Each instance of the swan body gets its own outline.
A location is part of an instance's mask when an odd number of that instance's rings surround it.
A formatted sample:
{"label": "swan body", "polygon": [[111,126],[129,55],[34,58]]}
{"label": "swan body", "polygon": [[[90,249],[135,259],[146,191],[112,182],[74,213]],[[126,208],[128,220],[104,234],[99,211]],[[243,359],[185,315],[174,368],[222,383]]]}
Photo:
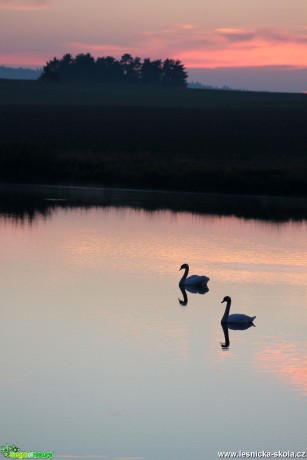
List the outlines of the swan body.
{"label": "swan body", "polygon": [[240,325],[253,325],[253,322],[256,317],[257,316],[251,317],[250,316],[243,314],[237,314],[239,313],[233,314],[229,314],[231,303],[231,298],[228,296],[226,296],[221,303],[226,302],[226,307],[225,312],[221,321],[223,323],[233,324]]}
{"label": "swan body", "polygon": [[183,287],[184,289],[190,293],[195,294],[204,294],[208,292],[209,290],[208,286],[206,285],[195,286],[191,285],[184,285],[186,286],[179,285],[179,287]]}
{"label": "swan body", "polygon": [[179,271],[183,269],[185,270],[185,271],[179,283],[179,286],[192,286],[205,287],[209,280],[209,278],[205,276],[193,275],[192,275],[188,277],[189,270],[189,266],[188,264],[184,264],[180,267]]}
{"label": "swan body", "polygon": [[228,322],[222,324],[226,324],[230,330],[246,330],[250,328],[251,327],[255,327],[254,323],[252,322]]}

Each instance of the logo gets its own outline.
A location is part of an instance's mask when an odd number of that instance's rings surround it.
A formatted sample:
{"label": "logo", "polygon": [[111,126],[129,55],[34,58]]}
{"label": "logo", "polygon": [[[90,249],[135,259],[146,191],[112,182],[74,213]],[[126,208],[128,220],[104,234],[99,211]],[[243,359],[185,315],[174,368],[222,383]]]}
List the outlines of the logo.
{"label": "logo", "polygon": [[35,459],[39,459],[54,458],[54,453],[52,452],[44,452],[30,451],[32,452],[21,451],[21,449],[14,445],[7,445],[5,446],[1,446],[1,452],[4,457],[20,459],[28,458]]}

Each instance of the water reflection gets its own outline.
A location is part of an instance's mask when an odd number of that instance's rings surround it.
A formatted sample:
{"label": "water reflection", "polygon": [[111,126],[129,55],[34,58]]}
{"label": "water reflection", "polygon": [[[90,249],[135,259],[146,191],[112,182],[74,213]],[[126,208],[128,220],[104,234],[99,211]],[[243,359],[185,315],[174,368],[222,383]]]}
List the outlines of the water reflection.
{"label": "water reflection", "polygon": [[[306,389],[307,255],[306,223],[275,224],[227,217],[168,211],[148,212],[115,205],[112,198],[110,206],[69,208],[71,201],[63,202],[43,201],[53,216],[36,218],[35,225],[19,225],[8,207],[0,221],[0,306],[2,325],[0,340],[1,360],[5,375],[0,378],[0,391],[2,395],[3,439],[9,439],[13,432],[16,445],[26,439],[29,446],[50,445],[50,432],[54,437],[54,452],[71,452],[72,447],[80,455],[99,452],[107,458],[142,457],[148,460],[163,458],[182,460],[189,458],[215,458],[217,450],[255,449],[255,445],[272,450],[306,445],[306,399],[301,388]],[[230,331],[231,325],[221,332],[219,324],[222,315],[220,302],[226,292],[234,295],[238,305],[250,305],[247,311],[260,317],[255,333]],[[201,273],[205,264],[210,279],[210,291],[205,298],[189,289],[178,291],[178,268],[183,260],[188,260],[196,273]],[[174,308],[179,292],[183,303],[189,301],[193,308]],[[223,348],[230,352],[222,353],[219,343],[224,334]],[[215,416],[227,406],[226,417]],[[279,345],[289,343],[294,345],[286,350]],[[293,393],[292,386],[301,390]]]}
{"label": "water reflection", "polygon": [[179,284],[179,288],[181,291],[183,298],[183,299],[178,298],[180,305],[185,306],[188,304],[188,296],[186,291],[187,291],[193,294],[204,294],[208,292],[209,290],[210,289],[206,286],[201,287],[185,286]]}
{"label": "water reflection", "polygon": [[180,305],[185,306],[188,304],[188,297],[186,291],[186,289],[182,286],[179,283],[179,288],[181,291],[183,298],[183,299],[182,301],[179,297],[178,300],[180,304]]}
{"label": "water reflection", "polygon": [[223,344],[221,341],[221,345],[222,349],[228,349],[230,345],[229,334],[229,329],[227,324],[223,322],[221,322],[221,325],[223,330],[225,342]]}
{"label": "water reflection", "polygon": [[252,323],[241,324],[231,323],[226,323],[222,321],[221,322],[221,326],[223,330],[224,336],[224,343],[221,342],[221,348],[225,350],[229,349],[230,345],[229,333],[229,329],[234,330],[246,330],[250,328],[250,327],[254,327],[256,326]]}
{"label": "water reflection", "polygon": [[283,343],[277,340],[273,343],[271,347],[265,347],[257,357],[256,366],[259,371],[269,373],[275,376],[287,385],[290,384],[294,388],[301,391],[307,396],[307,356],[306,343],[296,344],[288,342]]}
{"label": "water reflection", "polygon": [[154,211],[167,209],[177,212],[187,211],[200,214],[231,215],[248,219],[258,219],[266,221],[271,221],[307,220],[307,199],[266,197],[234,196],[187,193],[142,191],[76,187],[42,186],[0,185],[0,191],[1,201],[0,214],[14,217],[18,220],[32,222],[39,216],[48,217],[56,207],[70,208],[75,206],[92,207],[106,207],[110,206],[117,207],[127,207],[135,209],[144,209],[148,211]]}

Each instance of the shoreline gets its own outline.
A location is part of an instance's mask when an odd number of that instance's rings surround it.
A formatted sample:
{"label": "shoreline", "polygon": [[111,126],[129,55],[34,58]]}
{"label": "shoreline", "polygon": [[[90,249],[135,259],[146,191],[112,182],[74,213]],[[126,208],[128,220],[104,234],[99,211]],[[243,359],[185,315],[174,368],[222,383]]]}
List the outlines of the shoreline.
{"label": "shoreline", "polygon": [[166,190],[96,187],[73,185],[34,184],[10,183],[0,183],[0,194],[2,203],[9,203],[13,206],[13,202],[18,202],[18,206],[26,210],[30,207],[35,209],[44,210],[57,206],[66,207],[84,207],[89,208],[94,206],[109,207],[129,207],[135,209],[142,209],[150,212],[168,210],[175,212],[190,212],[199,214],[233,216],[249,219],[257,219],[269,221],[307,220],[307,198],[299,197],[252,195],[217,194],[211,193],[172,191]]}
{"label": "shoreline", "polygon": [[249,199],[270,200],[274,200],[278,201],[282,200],[293,201],[293,202],[302,201],[307,205],[307,197],[302,196],[280,195],[243,194],[204,192],[198,192],[179,190],[157,189],[134,188],[130,187],[107,187],[95,185],[96,186],[86,185],[51,184],[29,183],[13,183],[0,182],[0,190],[11,189],[28,189],[42,191],[53,190],[74,191],[89,191],[96,192],[94,191],[106,192],[110,191],[117,192],[139,193],[176,195],[200,197],[217,197],[233,199]]}

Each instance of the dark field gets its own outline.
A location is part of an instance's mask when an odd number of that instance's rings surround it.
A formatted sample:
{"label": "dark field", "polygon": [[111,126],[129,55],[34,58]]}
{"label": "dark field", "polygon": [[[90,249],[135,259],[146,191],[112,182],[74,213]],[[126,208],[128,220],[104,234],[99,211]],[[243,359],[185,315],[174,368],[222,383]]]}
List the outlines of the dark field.
{"label": "dark field", "polygon": [[0,181],[7,182],[75,184],[245,194],[257,194],[307,196],[307,96],[292,94],[256,93],[243,92],[123,87],[84,87],[0,80]]}

